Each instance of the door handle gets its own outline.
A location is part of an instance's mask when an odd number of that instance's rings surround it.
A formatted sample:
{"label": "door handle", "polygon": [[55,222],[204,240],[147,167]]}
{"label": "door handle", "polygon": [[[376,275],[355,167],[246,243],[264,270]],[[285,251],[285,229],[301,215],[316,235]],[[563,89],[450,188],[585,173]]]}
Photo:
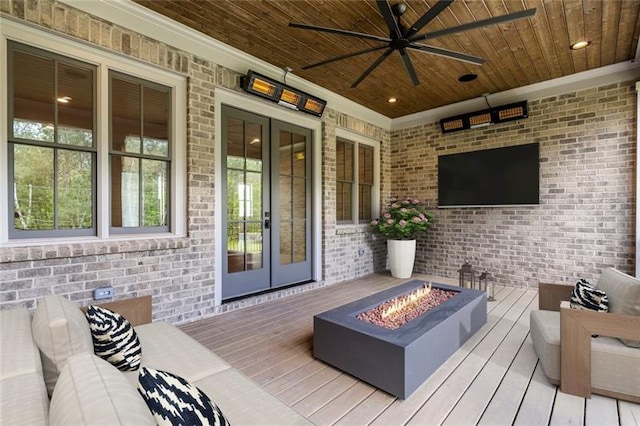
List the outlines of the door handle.
{"label": "door handle", "polygon": [[265,219],[264,224],[265,229],[269,229],[270,227],[270,221],[269,219]]}

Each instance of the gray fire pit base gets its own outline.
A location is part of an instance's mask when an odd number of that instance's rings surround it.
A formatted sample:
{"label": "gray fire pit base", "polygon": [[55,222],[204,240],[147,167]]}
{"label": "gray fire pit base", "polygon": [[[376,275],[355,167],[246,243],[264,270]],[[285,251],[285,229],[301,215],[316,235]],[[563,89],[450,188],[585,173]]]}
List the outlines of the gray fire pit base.
{"label": "gray fire pit base", "polygon": [[399,398],[406,399],[452,354],[471,336],[487,322],[486,292],[434,283],[433,288],[456,291],[457,295],[412,321],[395,330],[390,330],[356,319],[357,315],[399,295],[407,293],[423,285],[424,281],[415,280],[314,316],[314,327],[313,348],[315,357]]}

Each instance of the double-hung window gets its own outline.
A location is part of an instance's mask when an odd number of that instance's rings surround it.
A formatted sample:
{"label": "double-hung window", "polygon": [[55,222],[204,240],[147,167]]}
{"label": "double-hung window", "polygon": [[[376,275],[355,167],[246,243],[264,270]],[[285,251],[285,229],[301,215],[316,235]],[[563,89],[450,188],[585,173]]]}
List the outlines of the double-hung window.
{"label": "double-hung window", "polygon": [[7,45],[7,128],[6,147],[0,137],[0,147],[7,155],[0,155],[0,164],[7,164],[0,181],[8,201],[8,210],[0,211],[0,223],[7,224],[0,231],[0,243],[31,238],[64,238],[87,237],[106,238],[113,235],[149,233],[186,235],[186,221],[185,108],[181,103],[186,97],[186,82],[184,77],[91,51],[85,60],[80,47],[68,48],[75,54],[67,56],[65,51],[45,50],[10,40]]}
{"label": "double-hung window", "polygon": [[11,43],[9,47],[9,60],[8,69],[10,101],[9,107],[10,121],[8,128],[8,190],[12,214],[9,236],[13,238],[85,235],[96,235],[96,151],[95,114],[96,70],[94,66],[64,57],[17,44]]}
{"label": "double-hung window", "polygon": [[355,224],[368,223],[377,213],[378,200],[379,196],[378,183],[379,178],[377,157],[379,156],[377,144],[373,142],[357,140],[345,137],[337,137],[336,142],[336,219],[338,224]]}

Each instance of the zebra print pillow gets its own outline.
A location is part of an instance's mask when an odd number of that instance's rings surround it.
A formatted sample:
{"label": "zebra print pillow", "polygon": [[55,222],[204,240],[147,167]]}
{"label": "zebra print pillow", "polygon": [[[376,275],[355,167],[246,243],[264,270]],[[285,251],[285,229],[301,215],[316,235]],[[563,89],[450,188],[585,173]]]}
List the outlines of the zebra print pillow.
{"label": "zebra print pillow", "polygon": [[206,425],[217,426],[229,426],[229,423],[220,410],[202,391],[182,378],[167,372],[145,367],[141,367],[138,379],[138,390],[147,404],[159,426],[185,425],[192,426]]}
{"label": "zebra print pillow", "polygon": [[609,308],[608,298],[605,292],[594,287],[584,279],[580,279],[576,284],[572,293],[570,306],[574,309],[594,310],[600,312],[608,312]]}
{"label": "zebra print pillow", "polygon": [[139,368],[141,360],[141,346],[137,334],[129,321],[119,314],[105,308],[97,306],[89,306],[86,313],[86,316],[90,326],[94,349],[94,353],[98,356],[104,359],[122,371],[134,371]]}

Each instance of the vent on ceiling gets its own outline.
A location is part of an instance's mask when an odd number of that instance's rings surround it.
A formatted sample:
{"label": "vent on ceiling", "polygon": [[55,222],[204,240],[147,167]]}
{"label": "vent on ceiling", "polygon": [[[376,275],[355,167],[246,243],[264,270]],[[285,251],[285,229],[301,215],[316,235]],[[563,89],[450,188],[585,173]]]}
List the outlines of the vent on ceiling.
{"label": "vent on ceiling", "polygon": [[519,119],[528,117],[527,100],[519,102],[491,108],[479,111],[442,119],[440,121],[440,126],[443,134],[472,128],[476,128],[490,125]]}

